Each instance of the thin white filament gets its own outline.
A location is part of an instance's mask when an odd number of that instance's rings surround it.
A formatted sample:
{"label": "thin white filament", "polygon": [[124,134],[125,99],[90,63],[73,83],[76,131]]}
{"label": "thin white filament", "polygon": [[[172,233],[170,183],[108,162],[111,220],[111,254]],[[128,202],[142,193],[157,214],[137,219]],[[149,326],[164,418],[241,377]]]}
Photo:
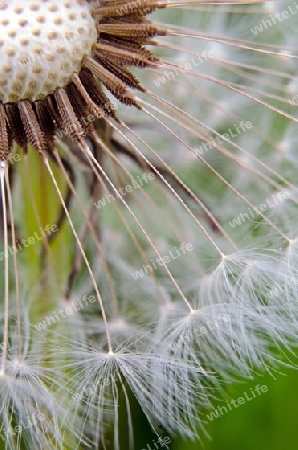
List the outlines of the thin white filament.
{"label": "thin white filament", "polygon": [[44,161],[53,183],[59,197],[64,210],[67,217],[72,231],[89,273],[94,287],[101,310],[106,333],[107,342],[109,350],[109,353],[114,354],[112,346],[110,333],[108,325],[107,318],[104,307],[102,298],[99,291],[94,275],[87,257],[85,252],[83,248],[78,235],[76,231],[68,210],[66,207],[63,197],[56,180],[54,176],[53,172],[46,157],[44,157]]}

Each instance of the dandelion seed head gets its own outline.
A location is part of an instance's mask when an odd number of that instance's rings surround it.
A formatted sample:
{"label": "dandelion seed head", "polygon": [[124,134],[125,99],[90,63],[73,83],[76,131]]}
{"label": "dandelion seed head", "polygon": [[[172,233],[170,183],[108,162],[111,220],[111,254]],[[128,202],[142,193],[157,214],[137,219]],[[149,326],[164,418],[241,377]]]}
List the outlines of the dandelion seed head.
{"label": "dandelion seed head", "polygon": [[[13,305],[8,290],[12,257],[5,266],[4,337],[0,399],[9,424],[12,404],[20,404],[22,412],[37,406],[57,421],[50,433],[59,442],[64,425],[70,435],[74,424],[80,426],[74,447],[105,448],[105,439],[113,435],[109,448],[120,449],[119,424],[126,417],[131,443],[126,447],[133,449],[131,401],[137,401],[155,432],[161,427],[172,433],[194,438],[201,424],[200,412],[209,404],[219,379],[229,381],[234,377],[251,377],[255,370],[270,370],[297,338],[297,164],[295,164],[296,118],[288,113],[290,91],[295,96],[292,66],[297,58],[296,43],[289,49],[272,38],[273,30],[264,31],[264,16],[261,5],[214,4],[186,0],[29,1],[21,7],[28,23],[19,24],[18,34],[3,39],[18,42],[17,67],[20,68],[23,30],[28,26],[32,36],[27,56],[32,58],[37,16],[42,12],[45,22],[40,28],[44,56],[58,56],[44,65],[45,73],[32,80],[41,82],[29,96],[26,78],[15,101],[8,101],[10,84],[0,98],[0,160],[7,161],[14,140],[29,160],[29,177],[24,177],[21,165],[11,167],[16,184],[1,176],[9,201],[9,183],[27,218],[32,206],[32,223],[54,212],[69,258],[64,279],[67,280],[60,293],[54,290],[51,306],[42,300],[43,318],[34,315],[35,329],[48,336],[53,331],[50,341],[38,335],[36,348],[19,327],[22,304],[17,297]],[[61,269],[57,245],[50,238],[44,244],[39,261],[41,288],[53,286],[51,273]],[[70,66],[59,69],[52,87],[45,87],[48,68],[64,57],[58,52],[62,36],[68,49],[63,61]],[[2,196],[3,211],[7,210],[3,233],[7,252],[15,222],[5,195]],[[47,430],[41,429],[31,439],[36,448],[46,448]],[[161,22],[150,21],[149,13],[164,8],[174,8],[173,14],[164,15]],[[37,171],[30,171],[30,158],[34,149],[43,157]],[[8,11],[18,16],[14,1],[1,3],[4,20]],[[21,237],[27,224],[18,212],[15,227]],[[32,199],[29,203],[21,189],[32,181]],[[62,391],[64,403],[70,412],[69,419],[57,400]],[[290,200],[275,203],[275,197],[291,192]],[[68,230],[77,248],[69,252]],[[11,313],[16,307],[16,327],[11,327]],[[24,7],[37,5],[30,15]],[[111,96],[117,101],[117,109],[112,107]],[[44,181],[36,186],[35,176]],[[203,58],[210,51],[216,56]],[[65,419],[60,427],[61,414]]]}
{"label": "dandelion seed head", "polygon": [[10,102],[17,102],[23,99],[28,99],[32,101],[43,98],[52,93],[58,88],[65,87],[70,81],[73,74],[80,71],[84,56],[92,54],[92,46],[96,43],[97,35],[96,24],[92,16],[90,2],[84,1],[77,1],[70,3],[65,1],[53,0],[46,2],[23,1],[21,7],[19,1],[14,0],[1,3],[1,18],[0,25],[1,45],[1,56],[0,71],[1,75],[0,92],[0,100],[5,103]]}

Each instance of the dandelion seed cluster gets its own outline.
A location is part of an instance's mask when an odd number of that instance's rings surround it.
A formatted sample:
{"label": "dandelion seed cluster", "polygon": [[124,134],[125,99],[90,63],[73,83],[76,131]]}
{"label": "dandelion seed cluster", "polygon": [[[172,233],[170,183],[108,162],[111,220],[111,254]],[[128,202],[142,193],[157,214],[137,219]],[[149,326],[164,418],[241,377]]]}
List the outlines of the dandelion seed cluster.
{"label": "dandelion seed cluster", "polygon": [[42,99],[59,88],[64,87],[70,82],[72,75],[80,70],[84,56],[90,55],[97,38],[96,24],[91,14],[91,10],[86,1],[43,1],[39,2],[27,0],[21,3],[17,0],[11,0],[1,3],[0,36],[1,61],[0,70],[0,99],[3,103],[19,101],[25,99],[32,101]]}
{"label": "dandelion seed cluster", "polygon": [[[230,5],[192,0],[22,0],[0,1],[0,172],[3,255],[11,254],[2,261],[3,312],[0,316],[0,436],[7,436],[7,449],[101,448],[134,449],[132,403],[136,401],[156,434],[161,430],[193,439],[203,431],[202,413],[209,410],[225,382],[254,376],[255,371],[270,371],[287,361],[297,345],[298,196],[296,147],[298,118],[295,105],[298,47],[286,31],[292,27],[292,15],[285,16],[276,38],[271,25],[267,36],[261,26],[271,13],[266,2],[237,1]],[[55,232],[48,232],[18,253],[17,242],[26,242],[29,228],[32,236],[55,218]],[[33,267],[37,260],[35,283],[25,297]],[[120,419],[127,424],[127,442],[121,442]],[[36,410],[42,414],[42,421],[30,420]],[[163,442],[158,435],[153,445]]]}

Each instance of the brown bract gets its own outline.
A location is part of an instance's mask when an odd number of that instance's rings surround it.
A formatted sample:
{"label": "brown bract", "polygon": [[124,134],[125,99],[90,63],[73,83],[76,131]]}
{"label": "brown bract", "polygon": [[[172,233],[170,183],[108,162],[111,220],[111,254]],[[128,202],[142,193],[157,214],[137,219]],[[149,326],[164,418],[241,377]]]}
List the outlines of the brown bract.
{"label": "brown bract", "polygon": [[99,118],[110,118],[118,121],[112,102],[102,89],[103,85],[116,99],[125,104],[140,108],[134,96],[132,89],[144,91],[143,87],[135,76],[130,72],[131,67],[145,68],[149,66],[154,67],[158,60],[146,46],[154,36],[167,34],[164,30],[158,29],[147,17],[154,9],[165,6],[160,3],[143,0],[129,1],[113,0],[102,1],[92,10],[97,24],[98,39],[91,56],[87,56],[83,59],[81,72],[72,74],[72,81],[64,88],[59,88],[54,92],[43,99],[31,102],[27,98],[15,103],[0,103],[0,161],[7,161],[14,140],[25,152],[29,143],[43,155],[53,145],[55,134],[59,131],[73,142],[79,144],[85,136],[93,130],[93,123],[89,123],[84,120],[90,113]]}

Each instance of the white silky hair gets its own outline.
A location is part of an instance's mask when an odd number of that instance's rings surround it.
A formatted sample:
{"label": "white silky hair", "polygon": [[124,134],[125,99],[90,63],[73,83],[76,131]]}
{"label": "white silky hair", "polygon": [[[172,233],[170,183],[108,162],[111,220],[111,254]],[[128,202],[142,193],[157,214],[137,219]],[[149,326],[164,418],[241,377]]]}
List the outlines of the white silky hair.
{"label": "white silky hair", "polygon": [[[1,438],[5,443],[5,448],[12,450],[20,450],[27,446],[32,449],[43,448],[60,448],[67,443],[72,444],[72,434],[74,430],[71,415],[67,408],[66,404],[62,399],[66,399],[65,382],[63,373],[57,365],[51,367],[49,355],[49,350],[52,340],[31,330],[28,321],[25,317],[22,323],[23,334],[20,348],[19,334],[16,326],[11,326],[10,333],[10,343],[5,366],[5,373],[1,374],[0,381],[0,404]],[[63,428],[67,415],[67,427]]]}

